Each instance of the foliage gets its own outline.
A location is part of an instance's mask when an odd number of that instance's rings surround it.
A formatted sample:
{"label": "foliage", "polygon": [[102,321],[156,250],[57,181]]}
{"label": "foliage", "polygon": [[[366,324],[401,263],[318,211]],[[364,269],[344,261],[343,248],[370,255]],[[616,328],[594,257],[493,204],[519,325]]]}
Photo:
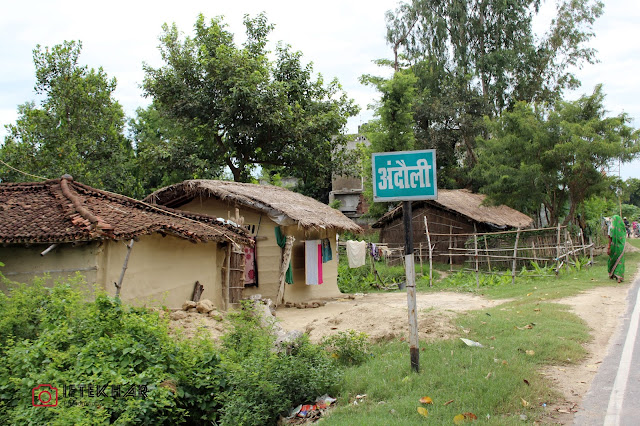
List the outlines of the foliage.
{"label": "foliage", "polygon": [[374,203],[371,170],[371,154],[375,152],[387,152],[413,150],[415,145],[415,139],[413,129],[414,125],[412,110],[415,99],[415,89],[416,79],[411,70],[399,70],[389,79],[367,75],[361,76],[361,83],[375,87],[381,94],[381,99],[375,107],[375,115],[377,119],[363,126],[362,131],[370,142],[370,146],[363,149],[363,166],[364,176],[368,177],[365,181],[365,194],[369,207],[368,215],[372,217],[380,217],[387,211],[389,203]]}
{"label": "foliage", "polygon": [[[58,178],[66,173],[88,185],[129,195],[135,195],[139,190],[132,172],[133,151],[130,143],[123,134],[125,120],[122,108],[112,95],[116,87],[116,80],[108,78],[102,67],[97,70],[78,64],[82,44],[71,41],[55,46],[51,49],[37,46],[33,53],[36,75],[35,93],[42,98],[39,108],[33,101],[18,106],[18,118],[16,123],[7,126],[8,134],[0,151],[3,161],[27,173],[48,178]],[[0,166],[0,180],[4,182],[34,180],[32,176],[26,176],[4,166]]]}
{"label": "foliage", "polygon": [[160,188],[188,179],[222,179],[222,172],[220,168],[206,160],[208,146],[206,141],[201,140],[201,135],[176,121],[163,116],[153,103],[145,109],[141,108],[137,109],[137,116],[129,121],[130,136],[135,146],[135,167],[136,177],[142,189],[140,196],[148,194]]}
{"label": "foliage", "polygon": [[[299,340],[288,352],[274,352],[272,338],[253,316],[243,313],[234,319],[235,330],[225,337],[223,348],[217,347],[207,334],[192,339],[177,339],[170,334],[167,322],[156,311],[124,305],[118,300],[97,291],[94,302],[85,302],[86,296],[75,287],[87,287],[79,277],[67,283],[58,283],[52,288],[46,288],[41,280],[13,288],[8,297],[0,292],[0,356],[4,360],[0,367],[0,421],[4,424],[213,424],[275,424],[278,415],[292,406],[332,390],[339,381],[340,371],[322,348],[311,344],[306,338]],[[46,383],[58,388],[58,406],[42,409],[31,405],[31,388]],[[72,396],[63,394],[66,386],[92,385],[94,394],[104,383],[109,385],[104,395],[90,396],[88,387]],[[111,392],[110,385],[120,385],[123,395],[130,385],[135,385],[136,396],[117,398]],[[139,395],[139,385],[146,385],[146,398]]]}
{"label": "foliage", "polygon": [[640,132],[628,126],[629,118],[625,113],[614,117],[605,117],[601,86],[597,86],[592,95],[584,96],[573,102],[560,101],[549,111],[524,103],[517,103],[511,111],[504,112],[501,117],[486,122],[493,138],[489,139],[479,138],[478,164],[473,171],[482,192],[486,193],[490,201],[497,204],[505,204],[532,215],[537,213],[541,205],[545,207],[550,225],[556,225],[563,215],[565,204],[570,205],[563,224],[573,221],[581,203],[592,195],[608,193],[609,185],[601,170],[613,159],[632,160],[640,150]]}
{"label": "foliage", "polygon": [[204,162],[213,170],[229,167],[235,181],[248,181],[255,166],[288,168],[293,176],[300,178],[307,192],[329,192],[332,172],[338,171],[345,140],[341,134],[348,118],[358,112],[353,100],[349,100],[336,79],[326,84],[320,75],[314,79],[312,65],[302,65],[302,54],[281,43],[276,48],[274,62],[270,61],[267,47],[268,37],[273,28],[263,13],[253,18],[245,16],[244,23],[247,37],[242,46],[237,46],[221,17],[206,21],[202,14],[196,20],[193,37],[182,37],[176,25],[164,25],[160,41],[160,50],[165,66],[158,68],[144,65],[146,75],[143,86],[146,95],[152,97],[156,108],[168,119],[174,120],[195,136],[195,155],[189,160],[196,163]]}
{"label": "foliage", "polygon": [[366,361],[370,356],[368,337],[367,333],[359,332],[352,330],[338,332],[338,333],[323,338],[321,345],[339,362],[344,365],[359,365]]}
{"label": "foliage", "polygon": [[335,391],[340,379],[341,371],[337,368],[323,349],[310,343],[306,335],[289,345],[287,350],[274,351],[274,336],[263,326],[250,304],[244,304],[241,311],[230,316],[234,331],[224,336],[223,347],[223,365],[229,373],[229,390],[218,395],[216,399],[223,403],[221,424],[230,424],[257,425],[274,424],[279,414],[299,404],[315,400],[318,396],[331,391]]}
{"label": "foliage", "polygon": [[494,0],[459,1],[414,0],[400,4],[396,10],[387,12],[387,40],[396,55],[395,66],[411,67],[418,80],[414,113],[418,148],[437,148],[442,154],[438,159],[438,164],[444,167],[441,172],[443,185],[466,184],[464,177],[457,168],[458,164],[475,165],[475,138],[479,135],[487,135],[482,116],[494,117],[509,109],[518,101],[551,102],[559,98],[564,88],[575,88],[580,84],[572,73],[574,66],[595,61],[595,51],[585,46],[593,35],[592,26],[596,18],[602,14],[602,2],[586,0],[560,0],[557,4],[557,12],[546,34],[541,37],[534,34],[532,20],[539,10],[540,0],[520,0],[509,2]]}
{"label": "foliage", "polygon": [[639,207],[635,205],[627,204],[623,204],[622,203],[621,208],[622,217],[627,217],[630,222],[635,220],[637,222],[640,218],[640,207]]}
{"label": "foliage", "polygon": [[631,204],[640,207],[640,179],[634,178],[629,178],[624,182],[623,195],[623,200],[629,204]]}
{"label": "foliage", "polygon": [[[365,293],[374,291],[377,286],[381,284],[369,265],[357,268],[350,268],[347,261],[346,256],[341,256],[338,268],[338,287],[342,293]],[[383,285],[388,285],[405,281],[405,271],[403,265],[393,266],[388,266],[383,263],[376,262],[376,269]]]}

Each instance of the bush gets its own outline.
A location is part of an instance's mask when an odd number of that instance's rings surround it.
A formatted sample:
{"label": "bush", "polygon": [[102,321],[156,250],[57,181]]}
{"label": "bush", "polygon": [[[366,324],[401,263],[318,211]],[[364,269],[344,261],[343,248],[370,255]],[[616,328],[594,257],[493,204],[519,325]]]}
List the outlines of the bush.
{"label": "bush", "polygon": [[[340,371],[323,349],[310,343],[306,337],[299,340],[286,352],[279,353],[274,350],[273,338],[249,310],[232,317],[235,329],[226,335],[221,349],[208,336],[200,335],[193,339],[178,339],[169,334],[168,321],[157,312],[144,308],[130,307],[103,293],[97,292],[94,301],[86,303],[84,294],[74,287],[86,286],[79,277],[68,283],[58,283],[52,288],[45,287],[42,280],[14,288],[8,297],[0,292],[0,392],[0,424],[193,424],[275,424],[278,415],[293,406],[334,390],[340,378]],[[58,406],[45,409],[32,406],[31,390],[42,383],[58,387]],[[70,385],[92,385],[92,396],[87,388],[71,396],[63,394]],[[111,393],[111,386],[121,386],[122,398]],[[96,395],[96,386],[110,385],[101,396]],[[134,389],[134,396],[124,396],[127,389]],[[146,388],[146,398],[141,394]]]}
{"label": "bush", "polygon": [[323,349],[310,343],[306,335],[288,346],[288,350],[278,351],[275,345],[275,337],[261,322],[249,305],[245,305],[239,313],[229,316],[234,328],[223,339],[223,365],[229,376],[229,389],[218,396],[223,406],[222,411],[221,424],[238,425],[254,425],[275,424],[278,416],[289,409],[302,403],[313,401],[319,396],[336,391],[341,378],[341,372]]}
{"label": "bush", "polygon": [[[220,359],[210,344],[172,339],[166,322],[155,312],[123,305],[119,300],[98,292],[93,302],[84,302],[85,295],[73,287],[83,284],[80,277],[68,283],[58,283],[52,288],[45,287],[42,280],[37,280],[31,285],[22,285],[12,289],[10,297],[0,297],[0,354],[4,360],[0,372],[0,395],[3,401],[0,417],[5,423],[100,424],[114,423],[119,424],[141,423],[170,424],[189,422],[193,424],[215,421],[217,411],[210,405],[202,405],[202,392],[189,392],[194,388],[219,393],[224,385],[224,372],[216,366]],[[58,406],[45,409],[32,406],[31,389],[40,384],[50,384],[58,389]],[[88,386],[81,394],[79,390],[71,397],[63,393],[71,386]],[[96,395],[97,386],[109,385],[101,396]],[[121,389],[121,398],[114,395],[112,387]],[[198,376],[204,372],[208,373],[206,379]],[[133,395],[124,396],[128,390],[133,390]],[[89,395],[89,384],[94,395]]]}
{"label": "bush", "polygon": [[322,340],[322,344],[329,353],[343,365],[359,365],[368,359],[369,355],[369,345],[367,333],[357,332],[353,330],[349,330],[340,332],[334,335],[328,336]]}

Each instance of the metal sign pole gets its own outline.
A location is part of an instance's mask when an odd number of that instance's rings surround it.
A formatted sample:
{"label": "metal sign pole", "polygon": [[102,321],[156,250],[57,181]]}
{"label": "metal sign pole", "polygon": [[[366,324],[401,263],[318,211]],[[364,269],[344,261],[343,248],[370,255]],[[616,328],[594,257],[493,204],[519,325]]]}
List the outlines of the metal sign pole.
{"label": "metal sign pole", "polygon": [[408,305],[409,328],[410,358],[411,367],[414,372],[419,372],[419,348],[417,318],[416,298],[415,275],[415,271],[413,251],[412,216],[412,201],[403,201],[403,217],[405,237],[405,253],[406,285]]}
{"label": "metal sign pole", "polygon": [[413,371],[419,372],[419,351],[414,258],[413,252],[412,207],[411,202],[421,200],[437,200],[436,150],[426,150],[372,153],[373,202],[403,201],[403,217],[405,236],[405,265],[408,308],[410,353],[411,367]]}

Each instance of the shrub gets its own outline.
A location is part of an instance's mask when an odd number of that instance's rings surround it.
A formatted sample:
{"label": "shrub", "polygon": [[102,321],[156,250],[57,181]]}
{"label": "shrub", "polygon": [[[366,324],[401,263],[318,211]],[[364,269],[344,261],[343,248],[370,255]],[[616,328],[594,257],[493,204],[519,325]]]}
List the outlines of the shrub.
{"label": "shrub", "polygon": [[367,333],[357,332],[353,330],[349,330],[340,332],[334,335],[328,336],[322,340],[322,344],[329,353],[339,362],[344,365],[359,365],[368,359],[369,353],[369,345]]}
{"label": "shrub", "polygon": [[[219,357],[212,344],[172,339],[166,322],[156,313],[143,308],[130,307],[98,291],[93,302],[84,302],[85,295],[75,287],[84,284],[78,276],[67,283],[58,283],[52,288],[45,287],[40,279],[29,285],[21,285],[12,289],[9,297],[0,295],[0,354],[4,361],[0,368],[0,421],[9,424],[25,423],[78,424],[125,424],[138,423],[171,424],[188,422],[194,424],[215,421],[218,409],[210,403],[212,393],[220,393],[225,383],[223,370],[219,369]],[[50,384],[58,389],[58,406],[44,409],[32,406],[31,389],[40,384]],[[89,395],[88,386],[81,394],[78,389],[73,396],[65,395],[65,390],[71,386],[91,385],[94,395]],[[112,386],[121,388],[121,398],[112,393]],[[103,395],[96,395],[96,387],[106,385]],[[128,389],[135,391],[132,397],[123,397]],[[140,393],[146,385],[146,397]]]}
{"label": "shrub", "polygon": [[217,398],[223,406],[220,424],[227,425],[254,425],[275,424],[279,415],[299,404],[312,401],[322,394],[336,391],[341,377],[341,371],[321,348],[310,343],[306,335],[291,344],[288,351],[276,351],[275,338],[269,329],[262,324],[251,306],[245,304],[238,314],[228,315],[234,329],[223,337],[223,364],[229,378],[229,388]]}
{"label": "shrub", "polygon": [[[340,379],[341,372],[322,348],[311,344],[305,336],[290,346],[290,351],[279,353],[274,350],[273,337],[249,308],[232,317],[235,328],[224,337],[221,348],[204,333],[192,339],[177,339],[169,334],[168,321],[155,312],[145,308],[131,307],[103,293],[97,292],[94,301],[86,302],[85,297],[75,286],[86,286],[79,277],[68,283],[58,283],[52,288],[45,287],[42,280],[15,287],[8,296],[0,293],[0,399],[0,424],[191,424],[231,424],[235,425],[274,424],[278,416],[293,406],[334,390]],[[58,387],[58,407],[32,407],[31,390],[42,383]],[[95,386],[104,384],[120,386],[123,394],[130,388],[135,391],[134,397],[118,397],[107,390],[97,398]],[[88,388],[71,396],[64,394],[69,385],[92,385],[93,396],[89,395]],[[140,394],[141,386],[146,386],[146,397]]]}

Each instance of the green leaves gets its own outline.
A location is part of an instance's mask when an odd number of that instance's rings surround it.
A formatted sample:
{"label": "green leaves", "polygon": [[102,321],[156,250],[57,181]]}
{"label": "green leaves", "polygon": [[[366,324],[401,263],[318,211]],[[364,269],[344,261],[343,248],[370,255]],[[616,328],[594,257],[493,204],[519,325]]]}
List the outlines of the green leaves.
{"label": "green leaves", "polygon": [[[216,18],[208,22],[200,14],[195,26],[195,35],[181,40],[176,26],[165,26],[160,47],[165,66],[156,69],[145,64],[144,92],[154,99],[154,106],[165,120],[174,121],[195,138],[172,138],[166,141],[170,151],[180,151],[179,147],[186,143],[193,154],[184,166],[178,164],[178,169],[195,173],[201,161],[207,165],[209,173],[216,173],[226,166],[230,168],[235,181],[249,181],[252,168],[259,166],[270,168],[288,168],[288,173],[303,180],[305,186],[319,186],[328,195],[331,174],[335,169],[332,164],[332,153],[344,143],[343,139],[333,137],[342,133],[348,117],[355,115],[358,107],[348,98],[336,80],[326,84],[321,76],[314,77],[311,64],[302,64],[302,54],[281,43],[277,45],[274,61],[269,60],[270,53],[266,47],[273,25],[269,24],[264,13],[252,18],[246,15],[244,21],[247,40],[241,47],[234,43],[232,34],[223,23],[222,18]],[[160,180],[167,180],[166,173]]]}
{"label": "green leaves", "polygon": [[[71,41],[49,48],[36,47],[33,53],[36,70],[35,92],[43,98],[39,106],[32,102],[28,102],[18,107],[18,118],[16,123],[8,126],[9,133],[0,149],[0,157],[7,163],[30,174],[47,178],[57,178],[66,173],[73,175],[75,179],[96,187],[133,196],[137,188],[132,170],[133,150],[130,143],[124,136],[124,114],[122,108],[112,96],[116,86],[116,79],[109,79],[101,67],[97,70],[78,65],[82,44]],[[16,181],[33,180],[33,176],[26,176],[4,166],[0,166],[0,181]]]}
{"label": "green leaves", "polygon": [[[613,159],[628,160],[636,156],[640,148],[640,133],[628,126],[628,118],[624,114],[614,117],[605,117],[601,87],[597,86],[592,95],[584,96],[574,102],[558,101],[552,109],[546,110],[540,107],[518,102],[511,111],[504,112],[501,117],[487,121],[487,126],[492,135],[492,139],[479,139],[478,164],[473,171],[473,176],[481,185],[481,191],[488,194],[492,202],[506,204],[533,216],[543,204],[548,213],[550,224],[556,224],[561,217],[565,216],[565,223],[572,219],[579,205],[591,196],[601,194],[608,190],[607,180],[600,171]],[[564,209],[568,202],[570,208],[566,217]]]}

